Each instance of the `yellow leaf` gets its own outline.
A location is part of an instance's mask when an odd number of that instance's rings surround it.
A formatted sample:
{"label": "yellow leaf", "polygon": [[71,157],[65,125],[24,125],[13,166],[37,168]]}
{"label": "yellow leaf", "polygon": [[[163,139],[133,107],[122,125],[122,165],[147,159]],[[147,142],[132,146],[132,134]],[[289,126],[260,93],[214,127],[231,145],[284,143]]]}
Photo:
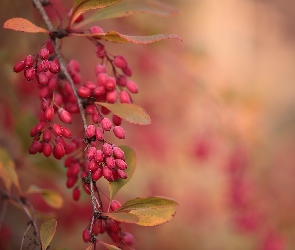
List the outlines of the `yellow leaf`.
{"label": "yellow leaf", "polygon": [[117,213],[118,212],[114,212],[110,213],[104,213],[103,216],[107,216],[117,221],[127,223],[133,223],[138,224],[139,220],[139,219],[136,215],[129,213],[125,212],[121,212]]}
{"label": "yellow leaf", "polygon": [[50,243],[56,231],[57,222],[55,219],[51,219],[42,224],[41,227],[40,234],[42,246],[42,250],[46,250]]}

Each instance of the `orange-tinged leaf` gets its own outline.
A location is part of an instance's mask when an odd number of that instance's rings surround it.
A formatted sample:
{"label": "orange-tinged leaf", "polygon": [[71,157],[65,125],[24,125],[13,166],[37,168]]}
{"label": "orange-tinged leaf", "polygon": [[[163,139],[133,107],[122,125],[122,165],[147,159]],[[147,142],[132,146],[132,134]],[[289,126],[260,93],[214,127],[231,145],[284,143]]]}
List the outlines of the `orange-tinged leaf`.
{"label": "orange-tinged leaf", "polygon": [[127,178],[125,179],[120,179],[120,178],[117,180],[109,183],[110,199],[111,200],[113,200],[114,197],[119,190],[126,184],[127,184],[133,175],[134,171],[135,171],[137,159],[135,151],[130,147],[126,146],[119,146],[124,152],[125,156],[125,160],[127,164],[127,168],[125,171],[127,175]]}
{"label": "orange-tinged leaf", "polygon": [[150,117],[146,111],[142,108],[141,107],[134,104],[129,104],[125,103],[119,104],[112,104],[101,102],[99,102],[95,103],[105,107],[111,111],[111,112],[120,117],[126,121],[131,123],[143,125],[147,125],[151,123],[151,121]]}
{"label": "orange-tinged leaf", "polygon": [[8,20],[4,23],[3,28],[10,29],[17,31],[32,33],[49,33],[49,31],[37,26],[29,21],[29,20],[22,18],[13,18]]}
{"label": "orange-tinged leaf", "polygon": [[54,208],[61,208],[63,205],[63,199],[56,191],[47,189],[42,189],[34,185],[31,185],[26,192],[26,194],[32,194],[36,193],[41,194],[42,197],[48,205]]}
{"label": "orange-tinged leaf", "polygon": [[76,20],[78,16],[82,14],[88,10],[98,9],[105,8],[114,4],[118,3],[123,0],[75,0],[74,3],[73,10],[69,26]]}
{"label": "orange-tinged leaf", "polygon": [[137,224],[139,222],[139,218],[135,215],[130,213],[124,212],[114,212],[110,213],[105,213],[102,215],[107,216],[117,221],[125,223],[133,223]]}
{"label": "orange-tinged leaf", "polygon": [[106,243],[98,240],[96,241],[103,245],[109,250],[119,250],[121,249],[113,245],[109,244]]}
{"label": "orange-tinged leaf", "polygon": [[18,189],[20,193],[21,192],[19,183],[18,176],[15,170],[15,166],[14,162],[7,151],[3,148],[0,147],[0,178],[3,180],[5,188],[8,190],[9,192],[13,183]]}
{"label": "orange-tinged leaf", "polygon": [[52,219],[47,221],[41,225],[40,234],[42,246],[42,250],[46,250],[50,243],[56,231],[57,221],[54,219]]}
{"label": "orange-tinged leaf", "polygon": [[154,226],[162,224],[167,222],[171,220],[174,216],[176,212],[174,206],[170,207],[163,207],[151,209],[135,210],[131,210],[130,213],[136,215],[139,219],[139,220],[136,224],[142,226]]}
{"label": "orange-tinged leaf", "polygon": [[103,11],[99,11],[94,12],[91,16],[84,20],[80,23],[75,26],[77,27],[81,27],[87,24],[104,19],[115,18],[127,16],[139,13],[145,13],[158,15],[167,17],[175,15],[180,12],[174,7],[166,3],[161,2],[156,0],[140,0],[142,1],[134,0],[125,0],[107,8]]}
{"label": "orange-tinged leaf", "polygon": [[117,43],[129,43],[142,44],[148,44],[156,42],[161,40],[172,39],[178,39],[182,41],[182,39],[178,36],[174,34],[160,34],[148,36],[132,36],[120,34],[119,32],[113,31],[109,31],[108,33],[90,34],[86,34],[72,33],[69,35],[74,36],[84,36],[89,37],[100,38],[107,41]]}

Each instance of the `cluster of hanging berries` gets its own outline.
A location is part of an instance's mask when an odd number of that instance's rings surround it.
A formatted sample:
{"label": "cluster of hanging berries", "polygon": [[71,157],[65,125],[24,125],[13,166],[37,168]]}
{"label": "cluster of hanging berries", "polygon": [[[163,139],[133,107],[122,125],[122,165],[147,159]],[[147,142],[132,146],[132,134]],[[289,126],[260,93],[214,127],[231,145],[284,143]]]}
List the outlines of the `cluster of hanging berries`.
{"label": "cluster of hanging berries", "polygon": [[[134,242],[134,236],[128,232],[123,232],[120,225],[120,222],[114,220],[109,218],[103,217],[98,215],[97,217],[93,217],[87,228],[83,230],[82,235],[83,240],[87,243],[92,241],[95,238],[93,237],[106,232],[111,237],[114,242],[120,245],[123,245],[132,246]],[[111,204],[110,205],[110,209],[111,211],[115,211],[121,207],[121,204],[116,200],[112,200]]]}

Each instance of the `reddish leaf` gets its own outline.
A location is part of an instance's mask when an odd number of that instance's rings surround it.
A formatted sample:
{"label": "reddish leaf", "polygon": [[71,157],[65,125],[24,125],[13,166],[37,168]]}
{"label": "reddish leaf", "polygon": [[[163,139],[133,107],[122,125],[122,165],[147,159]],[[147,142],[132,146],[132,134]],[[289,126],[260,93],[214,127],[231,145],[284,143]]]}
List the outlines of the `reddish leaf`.
{"label": "reddish leaf", "polygon": [[108,244],[104,242],[98,240],[96,241],[103,245],[109,250],[119,250],[121,249],[113,245]]}
{"label": "reddish leaf", "polygon": [[137,224],[139,222],[139,218],[135,215],[130,213],[124,212],[115,212],[111,213],[105,213],[102,215],[107,216],[117,221],[125,223],[133,223]]}
{"label": "reddish leaf", "polygon": [[137,160],[135,151],[130,147],[126,146],[119,146],[124,152],[125,156],[125,160],[127,164],[127,168],[125,171],[127,175],[127,178],[125,179],[120,179],[120,178],[117,180],[109,183],[110,196],[110,200],[113,200],[114,197],[117,192],[126,184],[127,184],[133,175],[134,171],[135,171],[136,163]]}
{"label": "reddish leaf", "polygon": [[111,6],[107,8],[103,11],[97,11],[89,17],[80,23],[76,25],[77,28],[93,22],[98,21],[104,19],[115,18],[127,16],[139,13],[146,13],[158,15],[162,16],[166,16],[166,17],[175,15],[180,12],[174,7],[166,3],[161,2],[156,0],[140,0],[142,1],[134,0],[125,0],[117,4]]}
{"label": "reddish leaf", "polygon": [[74,2],[72,15],[70,21],[69,26],[76,20],[78,16],[82,14],[88,10],[98,9],[105,8],[121,1],[123,0],[82,0],[81,0],[75,0]]}
{"label": "reddish leaf", "polygon": [[150,117],[144,109],[134,104],[125,104],[127,103],[119,104],[112,104],[100,102],[95,103],[105,107],[111,111],[113,113],[123,119],[131,123],[142,125],[147,125],[151,123],[151,121]]}
{"label": "reddish leaf", "polygon": [[84,34],[72,33],[69,35],[76,36],[81,36],[99,38],[103,39],[110,42],[119,43],[127,43],[129,42],[137,44],[148,44],[162,40],[169,39],[178,39],[182,41],[182,39],[178,36],[174,34],[160,34],[148,36],[130,36],[121,34],[115,31],[111,31],[107,33],[97,34]]}
{"label": "reddish leaf", "polygon": [[56,231],[57,222],[55,219],[51,219],[42,224],[41,227],[40,234],[42,246],[42,250],[46,250],[50,243]]}
{"label": "reddish leaf", "polygon": [[41,33],[39,32],[45,33],[49,33],[49,31],[37,26],[26,19],[22,18],[13,18],[8,20],[4,23],[3,28],[10,29],[17,31],[32,33]]}

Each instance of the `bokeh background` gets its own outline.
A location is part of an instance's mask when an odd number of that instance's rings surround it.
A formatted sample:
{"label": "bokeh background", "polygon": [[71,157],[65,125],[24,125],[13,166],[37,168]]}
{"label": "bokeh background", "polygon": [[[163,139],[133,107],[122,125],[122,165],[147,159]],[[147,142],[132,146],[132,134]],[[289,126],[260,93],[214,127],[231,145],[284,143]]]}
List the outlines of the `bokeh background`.
{"label": "bokeh background", "polygon": [[[133,79],[141,89],[133,101],[145,108],[151,116],[153,124],[146,126],[123,124],[128,136],[124,143],[136,149],[138,160],[137,168],[132,180],[119,192],[116,199],[123,203],[130,198],[157,195],[173,198],[180,203],[175,218],[170,222],[160,226],[150,228],[128,225],[122,227],[135,236],[135,249],[149,250],[154,249],[239,250],[290,250],[295,249],[295,56],[294,1],[265,0],[198,0],[174,1],[165,0],[180,10],[178,15],[168,18],[144,14],[97,22],[105,31],[112,30],[131,35],[148,35],[160,33],[175,33],[184,40],[166,40],[151,45],[117,44],[104,43],[109,53],[124,55],[133,69]],[[36,121],[35,114],[39,104],[37,93],[31,83],[24,81],[22,77],[12,72],[13,65],[27,55],[37,53],[46,36],[20,33],[1,29],[0,52],[1,69],[0,96],[0,145],[9,151],[15,161],[23,191],[32,183],[44,188],[53,188],[61,194],[65,201],[63,209],[51,209],[37,196],[29,196],[36,209],[42,211],[44,218],[52,216],[58,220],[57,232],[50,248],[86,249],[87,245],[82,242],[81,233],[89,221],[91,209],[88,195],[84,195],[78,203],[71,200],[71,191],[65,188],[65,170],[62,163],[42,156],[29,156],[27,152],[31,141],[29,131]],[[0,233],[0,246],[10,249],[19,249],[22,236],[27,226],[27,217],[21,210],[9,204]],[[81,62],[83,80],[94,80],[94,67],[99,61],[95,56],[92,44],[80,38],[64,39],[63,46],[64,56],[68,59],[75,58]],[[1,0],[0,23],[11,17],[24,17],[42,26],[42,22],[34,10],[30,1],[15,1]],[[61,1],[65,12],[69,9],[71,1]],[[101,180],[101,188],[107,193],[106,181]]]}

